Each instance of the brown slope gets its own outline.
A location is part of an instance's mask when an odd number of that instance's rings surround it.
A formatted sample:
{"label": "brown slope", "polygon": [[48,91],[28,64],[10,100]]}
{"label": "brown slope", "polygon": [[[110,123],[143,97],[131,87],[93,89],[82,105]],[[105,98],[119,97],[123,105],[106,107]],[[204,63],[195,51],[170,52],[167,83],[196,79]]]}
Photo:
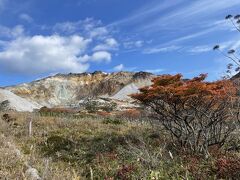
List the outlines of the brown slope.
{"label": "brown slope", "polygon": [[126,86],[130,84],[134,84],[134,86],[141,87],[151,84],[151,80],[154,76],[153,74],[144,72],[136,72],[138,73],[130,72],[104,73],[97,71],[93,73],[89,73],[73,74],[74,73],[66,74],[59,74],[26,84],[18,85],[20,86],[8,87],[7,89],[20,96],[38,103],[45,106],[54,106],[71,104],[75,104],[81,100],[89,97],[93,97],[97,98],[102,96],[107,97],[113,96]]}

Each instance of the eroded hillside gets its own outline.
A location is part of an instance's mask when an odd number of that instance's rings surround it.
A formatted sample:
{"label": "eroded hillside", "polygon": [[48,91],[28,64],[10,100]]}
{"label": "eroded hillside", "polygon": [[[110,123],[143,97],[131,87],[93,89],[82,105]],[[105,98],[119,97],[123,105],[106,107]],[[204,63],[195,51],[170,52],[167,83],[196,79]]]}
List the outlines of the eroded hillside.
{"label": "eroded hillside", "polygon": [[17,95],[27,99],[38,103],[44,106],[55,106],[64,105],[77,104],[80,100],[88,98],[97,98],[101,97],[114,99],[121,100],[127,100],[129,99],[128,95],[137,92],[140,87],[146,86],[151,84],[151,80],[154,76],[153,74],[144,72],[136,72],[138,73],[130,72],[106,73],[98,71],[92,73],[73,74],[71,73],[66,75],[62,74],[59,74],[39,80],[26,84],[22,84],[18,86],[6,88],[11,91]]}

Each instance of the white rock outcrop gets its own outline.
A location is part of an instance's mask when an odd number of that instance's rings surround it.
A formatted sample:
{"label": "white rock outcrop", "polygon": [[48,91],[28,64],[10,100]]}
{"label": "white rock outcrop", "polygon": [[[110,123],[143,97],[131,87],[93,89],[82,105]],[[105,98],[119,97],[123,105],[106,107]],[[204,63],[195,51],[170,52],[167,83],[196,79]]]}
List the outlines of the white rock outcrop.
{"label": "white rock outcrop", "polygon": [[38,104],[34,102],[30,102],[30,101],[16,95],[8,90],[2,89],[0,89],[0,103],[5,101],[9,101],[8,102],[9,109],[18,111],[23,112],[32,112],[34,109],[38,109],[42,107]]}

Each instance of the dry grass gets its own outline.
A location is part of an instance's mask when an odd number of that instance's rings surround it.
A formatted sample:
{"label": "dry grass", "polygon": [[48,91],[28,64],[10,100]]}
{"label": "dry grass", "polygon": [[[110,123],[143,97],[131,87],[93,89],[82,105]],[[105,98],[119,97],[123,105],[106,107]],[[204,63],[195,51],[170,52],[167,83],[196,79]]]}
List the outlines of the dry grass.
{"label": "dry grass", "polygon": [[[90,177],[95,165],[94,161],[104,153],[108,156],[115,147],[115,141],[124,141],[124,137],[128,135],[131,130],[136,129],[143,129],[137,124],[125,122],[117,125],[110,122],[105,124],[105,120],[101,118],[92,118],[88,117],[73,119],[69,119],[69,117],[45,117],[37,114],[25,113],[15,113],[11,112],[10,116],[17,120],[13,123],[8,123],[1,120],[0,121],[2,125],[0,129],[0,133],[6,135],[21,151],[24,155],[27,161],[40,172],[40,175],[46,179],[79,179]],[[18,160],[12,152],[7,150],[3,145],[0,150],[7,153],[1,153],[1,177],[6,177],[12,179],[11,177],[22,179],[24,179],[26,168],[21,160]],[[50,152],[45,145],[49,138],[54,136],[64,138],[74,143],[74,148],[70,150],[72,153],[63,152],[65,147],[60,147],[59,151],[55,152]],[[29,136],[28,129],[30,118],[33,122],[32,129],[32,136]],[[6,138],[1,138],[1,143],[7,141]],[[105,144],[101,143],[107,143],[110,142],[104,150]],[[74,155],[75,155],[84,157],[74,157]],[[95,146],[91,150],[91,145]],[[9,165],[13,168],[8,169]],[[85,157],[90,159],[84,160]],[[16,164],[13,167],[12,164]]]}
{"label": "dry grass", "polygon": [[[36,113],[15,113],[11,112],[10,115],[14,122],[6,122],[0,119],[1,126],[0,129],[0,179],[29,179],[26,174],[27,168],[26,164],[37,169],[42,179],[52,180],[79,179],[192,179],[211,178],[213,179],[217,177],[217,170],[214,165],[216,159],[211,159],[207,161],[194,156],[185,154],[175,147],[169,146],[169,136],[163,132],[154,130],[148,123],[143,123],[126,121],[122,121],[120,117],[114,118],[102,116],[62,116],[58,117],[50,116],[41,116]],[[30,137],[28,131],[30,118],[32,121],[32,134]]]}
{"label": "dry grass", "polygon": [[10,139],[6,138],[3,134],[1,134],[0,141],[1,148],[0,149],[0,166],[1,164],[0,173],[0,178],[2,179],[6,177],[8,177],[8,179],[15,179],[17,178],[22,179],[24,175],[23,173],[25,168],[23,159],[21,157],[17,151],[13,147],[12,148],[10,143],[12,143]]}

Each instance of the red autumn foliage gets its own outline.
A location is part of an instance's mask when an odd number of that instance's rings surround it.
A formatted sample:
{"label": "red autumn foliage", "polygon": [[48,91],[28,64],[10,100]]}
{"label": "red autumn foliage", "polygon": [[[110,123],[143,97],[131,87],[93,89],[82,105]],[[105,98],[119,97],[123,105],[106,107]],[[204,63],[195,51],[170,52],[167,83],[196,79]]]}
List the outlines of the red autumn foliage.
{"label": "red autumn foliage", "polygon": [[173,76],[171,75],[164,75],[156,78],[152,80],[153,84],[149,87],[145,87],[140,89],[141,94],[133,94],[132,97],[144,103],[147,103],[157,99],[161,99],[168,103],[174,103],[180,101],[187,101],[193,98],[197,98],[201,97],[207,100],[213,98],[223,98],[230,93],[232,94],[235,93],[235,89],[230,81],[225,80],[214,82],[204,82],[206,75],[202,74],[198,77],[192,78],[194,79],[186,80],[182,79],[182,74],[178,74]]}
{"label": "red autumn foliage", "polygon": [[196,177],[201,177],[203,178],[205,176],[203,172],[202,172],[200,168],[201,164],[201,158],[196,156],[190,155],[185,155],[184,157],[183,155],[184,162],[185,160],[186,168],[196,179],[201,179]]}
{"label": "red autumn foliage", "polygon": [[140,110],[136,109],[128,109],[130,110],[126,110],[121,112],[116,116],[119,116],[119,118],[125,118],[131,120],[135,120],[141,118],[142,113],[141,112]]}
{"label": "red autumn foliage", "polygon": [[202,74],[198,77],[187,80],[183,79],[181,74],[175,75],[166,75],[155,78],[152,85],[148,87],[141,88],[140,93],[131,95],[131,97],[137,100],[144,105],[154,121],[159,123],[179,142],[180,146],[185,148],[191,151],[201,153],[208,157],[208,147],[217,145],[220,148],[225,142],[234,128],[230,122],[236,118],[232,116],[233,112],[229,110],[236,99],[236,91],[232,82],[225,80],[213,82],[205,82],[206,75]]}
{"label": "red autumn foliage", "polygon": [[133,165],[124,165],[118,170],[117,174],[117,178],[123,180],[131,179],[130,178],[131,173],[135,170],[133,169],[135,169]]}
{"label": "red autumn foliage", "polygon": [[79,111],[73,110],[75,109],[63,108],[51,108],[43,107],[38,111],[41,113],[66,113],[67,114],[76,113]]}
{"label": "red autumn foliage", "polygon": [[221,157],[216,161],[215,166],[216,166],[217,178],[222,179],[222,178],[233,179],[239,179],[240,177],[240,158],[238,157]]}
{"label": "red autumn foliage", "polygon": [[110,117],[111,115],[111,113],[103,111],[98,111],[97,114],[98,115],[102,117]]}

